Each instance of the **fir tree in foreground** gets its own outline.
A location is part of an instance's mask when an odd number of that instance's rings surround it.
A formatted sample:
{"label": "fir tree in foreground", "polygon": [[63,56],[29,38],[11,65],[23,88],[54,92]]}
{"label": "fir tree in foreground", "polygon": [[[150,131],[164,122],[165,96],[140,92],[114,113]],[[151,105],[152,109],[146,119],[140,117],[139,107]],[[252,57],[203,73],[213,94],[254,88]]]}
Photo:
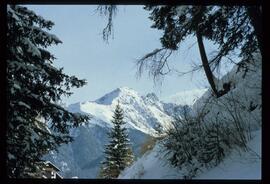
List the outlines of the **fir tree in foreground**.
{"label": "fir tree in foreground", "polygon": [[118,103],[114,112],[114,114],[112,122],[114,126],[109,134],[110,141],[108,145],[106,145],[105,152],[105,160],[102,164],[100,173],[100,177],[105,178],[117,178],[122,170],[128,166],[133,162],[133,154],[130,145],[127,133],[126,132],[126,128],[122,127],[125,123],[123,120],[123,111]]}
{"label": "fir tree in foreground", "polygon": [[51,45],[62,43],[56,36],[46,32],[51,29],[54,23],[44,19],[25,7],[14,5],[7,5],[7,12],[7,90],[7,120],[8,124],[7,129],[7,175],[11,178],[36,177],[42,177],[36,173],[41,173],[42,167],[39,163],[44,155],[49,153],[50,150],[56,150],[61,144],[70,142],[73,138],[69,136],[69,128],[75,127],[88,120],[88,116],[83,115],[76,113],[72,113],[68,111],[60,105],[62,96],[69,96],[73,93],[70,92],[71,87],[80,87],[86,84],[86,80],[80,80],[74,76],[69,76],[63,73],[63,68],[59,69],[52,65],[55,58],[46,48]]}

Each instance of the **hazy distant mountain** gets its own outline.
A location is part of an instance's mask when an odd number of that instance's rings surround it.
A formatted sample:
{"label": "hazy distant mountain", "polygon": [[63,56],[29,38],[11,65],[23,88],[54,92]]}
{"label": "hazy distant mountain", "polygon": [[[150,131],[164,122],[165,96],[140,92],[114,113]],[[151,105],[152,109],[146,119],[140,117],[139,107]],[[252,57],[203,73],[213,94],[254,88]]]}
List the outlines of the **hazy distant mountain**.
{"label": "hazy distant mountain", "polygon": [[179,92],[175,94],[164,98],[163,102],[172,102],[179,105],[187,105],[192,106],[195,102],[198,99],[207,91],[206,87],[205,89],[196,89],[184,91]]}

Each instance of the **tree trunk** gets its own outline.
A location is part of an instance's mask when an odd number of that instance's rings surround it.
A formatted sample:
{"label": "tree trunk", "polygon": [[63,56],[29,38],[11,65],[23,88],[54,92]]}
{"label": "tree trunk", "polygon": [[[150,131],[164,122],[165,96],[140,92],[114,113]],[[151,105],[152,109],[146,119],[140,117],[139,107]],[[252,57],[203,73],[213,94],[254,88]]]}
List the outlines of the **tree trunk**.
{"label": "tree trunk", "polygon": [[214,82],[213,75],[213,74],[209,65],[209,64],[206,54],[203,42],[202,36],[198,30],[196,31],[196,35],[198,43],[200,54],[204,70],[207,77],[209,83],[213,91],[217,98],[218,97],[220,96],[216,88],[216,86]]}
{"label": "tree trunk", "polygon": [[251,23],[254,28],[258,42],[259,48],[262,55],[263,45],[263,41],[262,24],[262,13],[260,9],[260,6],[251,6],[247,8],[247,11],[250,18],[251,19]]}

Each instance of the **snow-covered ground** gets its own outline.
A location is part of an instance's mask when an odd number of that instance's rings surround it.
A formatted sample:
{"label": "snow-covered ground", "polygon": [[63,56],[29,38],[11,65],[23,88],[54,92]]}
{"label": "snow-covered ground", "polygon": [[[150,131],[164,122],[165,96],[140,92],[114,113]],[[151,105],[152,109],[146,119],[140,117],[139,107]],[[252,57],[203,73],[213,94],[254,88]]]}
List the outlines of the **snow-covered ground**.
{"label": "snow-covered ground", "polygon": [[[204,171],[193,179],[261,179],[261,130],[253,132],[254,138],[247,144],[252,151],[247,152],[243,152],[235,150],[216,167]],[[161,144],[159,142],[153,149],[152,151],[148,152],[139,159],[130,167],[124,170],[118,178],[121,179],[183,179],[183,176],[180,170],[171,166],[167,160],[168,157],[166,156]]]}
{"label": "snow-covered ground", "polygon": [[260,130],[253,132],[254,137],[248,144],[248,146],[251,150],[248,152],[239,152],[235,150],[221,163],[216,167],[208,170],[194,178],[195,179],[261,179],[261,130]]}
{"label": "snow-covered ground", "polygon": [[154,148],[150,151],[146,153],[131,166],[123,171],[118,178],[121,179],[178,179],[182,176],[179,170],[175,168],[174,169],[166,159],[162,150],[162,145],[160,144],[156,144]]}

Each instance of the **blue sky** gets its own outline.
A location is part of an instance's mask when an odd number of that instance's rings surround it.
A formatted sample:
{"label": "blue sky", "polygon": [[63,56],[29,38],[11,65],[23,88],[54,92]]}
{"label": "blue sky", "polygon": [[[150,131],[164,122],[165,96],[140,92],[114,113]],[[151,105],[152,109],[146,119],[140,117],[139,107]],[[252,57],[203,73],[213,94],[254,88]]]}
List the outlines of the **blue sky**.
{"label": "blue sky", "polygon": [[[208,85],[203,72],[197,72],[192,75],[188,74],[180,77],[174,73],[167,75],[163,81],[162,85],[155,85],[152,79],[146,74],[139,79],[136,78],[136,71],[135,60],[156,48],[160,48],[159,39],[163,33],[150,27],[153,23],[148,19],[149,13],[143,9],[143,6],[120,6],[117,14],[113,21],[114,25],[114,39],[110,39],[108,44],[102,40],[102,31],[106,24],[106,18],[99,15],[95,10],[97,6],[93,5],[86,6],[78,5],[28,5],[27,7],[47,19],[52,21],[56,24],[50,32],[58,36],[64,43],[48,49],[56,56],[55,65],[64,68],[65,73],[86,79],[88,82],[87,86],[73,90],[74,94],[67,99],[62,99],[68,104],[83,101],[94,100],[113,90],[118,87],[125,86],[132,88],[142,94],[151,92],[155,92],[160,99],[174,94],[181,91],[207,87]],[[196,42],[195,38],[190,38],[181,46],[179,51],[171,56],[169,60],[171,66],[183,72],[190,70],[193,62],[200,63],[199,51]],[[207,50],[213,50],[209,43],[205,45]],[[191,48],[189,48],[193,44]]]}

